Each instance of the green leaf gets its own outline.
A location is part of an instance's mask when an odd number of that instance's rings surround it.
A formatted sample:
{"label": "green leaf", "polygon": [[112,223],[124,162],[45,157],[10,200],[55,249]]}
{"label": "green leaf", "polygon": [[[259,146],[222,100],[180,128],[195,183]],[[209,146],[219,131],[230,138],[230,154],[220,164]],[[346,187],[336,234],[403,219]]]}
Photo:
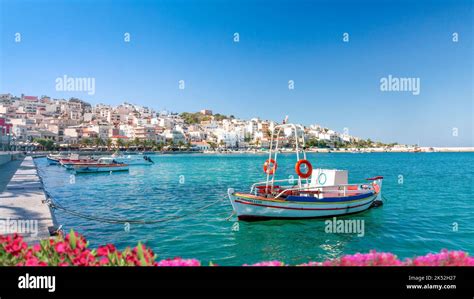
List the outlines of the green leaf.
{"label": "green leaf", "polygon": [[141,265],[144,266],[147,264],[144,254],[143,250],[143,246],[142,246],[141,242],[138,242],[137,249],[137,254],[140,260]]}
{"label": "green leaf", "polygon": [[72,249],[75,249],[76,247],[76,237],[73,229],[71,229],[69,235],[69,242],[71,246]]}

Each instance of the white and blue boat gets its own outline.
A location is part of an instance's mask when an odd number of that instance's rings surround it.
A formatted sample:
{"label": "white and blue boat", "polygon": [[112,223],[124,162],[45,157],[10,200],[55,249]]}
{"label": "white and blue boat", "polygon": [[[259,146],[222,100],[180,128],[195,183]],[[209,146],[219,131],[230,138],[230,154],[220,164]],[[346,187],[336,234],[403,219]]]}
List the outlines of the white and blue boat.
{"label": "white and blue boat", "polygon": [[[382,204],[382,185],[383,177],[379,176],[367,179],[366,183],[348,184],[348,171],[335,169],[314,169],[306,157],[304,135],[304,130],[302,126],[291,124],[276,125],[272,131],[269,157],[262,166],[267,180],[253,184],[249,192],[242,192],[229,189],[228,194],[230,201],[239,220],[290,219],[329,217],[356,213],[364,211],[375,205]],[[279,141],[281,140],[281,133],[289,130],[294,134],[293,138],[296,144],[296,159],[295,170],[297,178],[276,180],[275,176],[278,166],[277,161]],[[298,145],[300,139],[303,146]]]}
{"label": "white and blue boat", "polygon": [[46,156],[48,163],[51,165],[59,165],[60,163],[60,159],[63,157],[59,154],[50,154]]}

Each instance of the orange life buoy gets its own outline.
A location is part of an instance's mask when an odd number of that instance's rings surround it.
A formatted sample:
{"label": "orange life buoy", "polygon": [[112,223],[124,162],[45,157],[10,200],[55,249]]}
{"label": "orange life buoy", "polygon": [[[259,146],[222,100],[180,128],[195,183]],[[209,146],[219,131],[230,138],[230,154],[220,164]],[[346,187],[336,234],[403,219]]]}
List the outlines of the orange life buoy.
{"label": "orange life buoy", "polygon": [[[302,159],[298,161],[297,162],[295,166],[295,170],[299,177],[302,178],[308,178],[311,176],[312,172],[313,169],[311,164],[308,160]],[[300,170],[302,164],[306,165],[307,167],[307,171],[308,172],[304,173]]]}
{"label": "orange life buoy", "polygon": [[[275,160],[273,159],[267,159],[264,164],[263,166],[264,172],[271,175],[274,174],[277,168],[277,164]],[[272,166],[269,168],[270,163]]]}

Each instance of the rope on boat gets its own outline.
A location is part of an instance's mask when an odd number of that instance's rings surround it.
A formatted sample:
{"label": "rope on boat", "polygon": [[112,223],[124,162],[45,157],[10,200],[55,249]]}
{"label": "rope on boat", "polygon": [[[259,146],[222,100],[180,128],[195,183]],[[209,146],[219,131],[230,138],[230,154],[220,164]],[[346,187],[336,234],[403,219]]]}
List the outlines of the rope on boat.
{"label": "rope on boat", "polygon": [[225,221],[229,221],[236,213],[234,209],[231,214],[226,218],[225,217]]}
{"label": "rope on boat", "polygon": [[47,197],[47,203],[51,208],[60,210],[75,216],[86,219],[100,222],[118,224],[156,224],[179,219],[194,215],[228,198],[225,196],[209,204],[199,208],[191,212],[184,214],[170,217],[162,219],[150,220],[128,219],[108,218],[85,214],[80,212],[68,209],[63,206],[58,202],[54,200],[50,193],[45,190]]}

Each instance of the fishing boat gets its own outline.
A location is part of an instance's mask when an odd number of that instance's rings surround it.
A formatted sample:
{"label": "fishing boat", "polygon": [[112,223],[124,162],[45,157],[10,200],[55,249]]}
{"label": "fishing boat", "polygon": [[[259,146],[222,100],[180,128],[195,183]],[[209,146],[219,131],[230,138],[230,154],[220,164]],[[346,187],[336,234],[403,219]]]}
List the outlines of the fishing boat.
{"label": "fishing boat", "polygon": [[91,165],[96,164],[99,162],[97,160],[87,159],[61,159],[60,162],[60,164],[64,167],[69,170],[73,170],[75,165]]}
{"label": "fishing boat", "polygon": [[[361,212],[382,203],[382,185],[383,177],[379,176],[368,178],[365,182],[354,184],[348,184],[348,171],[335,169],[314,169],[311,163],[307,159],[305,149],[304,130],[302,126],[293,124],[282,124],[273,127],[270,144],[269,157],[263,164],[263,170],[266,175],[266,180],[252,185],[249,192],[236,191],[232,188],[228,189],[228,195],[233,208],[239,220],[291,219],[329,217],[339,215],[346,215]],[[283,132],[290,132],[290,140],[294,140],[296,158],[295,171],[298,178],[280,179],[275,178],[278,166],[277,161],[279,143]]]}
{"label": "fishing boat", "polygon": [[58,165],[61,158],[64,158],[64,156],[60,154],[50,154],[46,156],[47,160],[50,165]]}
{"label": "fishing boat", "polygon": [[129,164],[120,163],[114,160],[104,160],[100,161],[100,160],[94,163],[89,162],[83,163],[77,163],[73,165],[73,168],[76,173],[91,173],[108,172],[125,171],[129,171]]}

